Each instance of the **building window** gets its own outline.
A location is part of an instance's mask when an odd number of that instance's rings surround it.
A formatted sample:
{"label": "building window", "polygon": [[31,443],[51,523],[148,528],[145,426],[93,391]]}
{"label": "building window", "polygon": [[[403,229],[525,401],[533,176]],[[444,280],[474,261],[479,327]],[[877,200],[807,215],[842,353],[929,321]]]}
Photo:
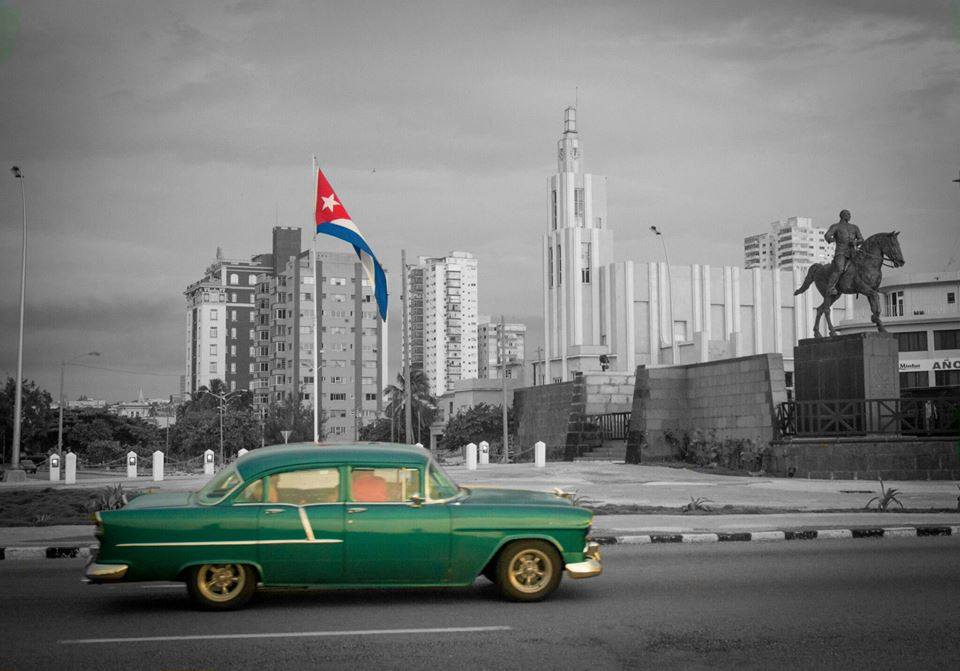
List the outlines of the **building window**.
{"label": "building window", "polygon": [[237,330],[234,326],[234,328],[231,328],[230,332],[231,336],[231,339],[236,339],[237,337]]}
{"label": "building window", "polygon": [[230,365],[230,372],[234,374],[236,373],[236,363],[234,362],[233,361]]}
{"label": "building window", "polygon": [[331,393],[330,395],[329,393],[330,400],[334,401],[336,400],[345,401],[346,399],[346,393]]}
{"label": "building window", "polygon": [[214,374],[217,373],[217,363],[215,362],[210,362],[209,367],[209,372]]}
{"label": "building window", "polygon": [[[230,315],[231,322],[232,321],[237,321],[237,311],[235,310],[231,310]],[[233,302],[235,302],[236,294],[234,294],[233,297]]]}
{"label": "building window", "polygon": [[211,339],[212,338],[217,338],[218,336],[218,332],[217,327],[210,327],[210,331],[209,331]]}
{"label": "building window", "polygon": [[903,372],[899,373],[899,382],[901,390],[906,389],[926,387],[928,386],[928,373],[925,371],[916,371],[912,372]]}
{"label": "building window", "polygon": [[558,286],[562,285],[562,248],[559,243],[557,246],[556,258],[557,264],[557,284]]}
{"label": "building window", "polygon": [[935,372],[935,386],[960,386],[960,370],[940,370]]}
{"label": "building window", "polygon": [[575,188],[574,193],[574,207],[576,223],[582,226],[584,219],[584,188]]}
{"label": "building window", "polygon": [[904,314],[904,291],[898,291],[885,295],[886,311],[886,316],[890,317],[903,316]]}
{"label": "building window", "polygon": [[366,393],[365,396],[365,400],[368,401],[376,401],[377,399],[377,394],[375,393]]}
{"label": "building window", "polygon": [[215,344],[211,344],[209,350],[210,356],[217,356],[217,345]]}
{"label": "building window", "polygon": [[926,331],[913,331],[911,332],[903,332],[895,334],[897,338],[900,352],[906,352],[927,351],[927,335]]}
{"label": "building window", "polygon": [[581,242],[581,282],[587,284],[591,283],[591,269],[590,265],[591,251],[591,242]]}
{"label": "building window", "polygon": [[955,292],[948,292],[947,295],[947,303],[950,304],[955,304],[956,300],[956,296]]}
{"label": "building window", "polygon": [[231,273],[229,279],[229,283],[233,285],[239,284],[239,275],[235,273]]}
{"label": "building window", "polygon": [[555,230],[557,229],[557,219],[558,215],[557,206],[557,189],[552,190],[551,215],[552,229]]}
{"label": "building window", "polygon": [[236,356],[237,354],[237,350],[236,345],[231,345],[230,348],[230,355],[232,356]]}
{"label": "building window", "polygon": [[954,329],[952,330],[944,330],[934,331],[934,350],[941,350],[960,349],[960,329]]}
{"label": "building window", "polygon": [[553,252],[553,248],[551,245],[548,250],[548,257],[547,261],[548,267],[548,284],[551,289],[554,284]]}
{"label": "building window", "polygon": [[338,277],[329,277],[329,284],[335,286],[346,286],[346,278]]}
{"label": "building window", "polygon": [[219,320],[218,319],[218,309],[214,308],[213,307],[210,311],[210,320],[215,321]]}

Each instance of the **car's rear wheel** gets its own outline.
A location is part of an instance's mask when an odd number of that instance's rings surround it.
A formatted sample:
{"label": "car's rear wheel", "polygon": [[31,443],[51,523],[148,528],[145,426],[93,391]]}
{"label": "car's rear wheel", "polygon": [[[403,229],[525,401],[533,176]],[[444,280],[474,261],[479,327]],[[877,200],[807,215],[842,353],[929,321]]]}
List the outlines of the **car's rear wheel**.
{"label": "car's rear wheel", "polygon": [[226,610],[240,608],[249,601],[256,589],[257,579],[256,571],[252,567],[242,564],[206,564],[190,568],[187,577],[188,591],[195,604],[202,608],[210,610]]}
{"label": "car's rear wheel", "polygon": [[550,543],[533,539],[512,542],[503,549],[497,562],[496,579],[497,586],[506,598],[516,601],[538,601],[545,598],[556,589],[561,579],[562,565],[560,555]]}

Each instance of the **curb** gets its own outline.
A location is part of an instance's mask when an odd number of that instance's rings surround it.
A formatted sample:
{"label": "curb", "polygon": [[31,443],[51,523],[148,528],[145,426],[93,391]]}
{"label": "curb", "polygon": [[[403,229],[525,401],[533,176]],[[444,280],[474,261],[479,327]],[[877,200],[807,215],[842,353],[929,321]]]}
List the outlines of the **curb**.
{"label": "curb", "polygon": [[960,536],[960,526],[927,526],[920,526],[877,528],[870,527],[866,528],[737,532],[697,533],[658,533],[639,535],[623,535],[619,536],[599,535],[590,538],[601,545],[626,545],[660,543],[703,543],[726,542],[765,542],[828,539],[846,539],[900,537]]}
{"label": "curb", "polygon": [[[960,536],[960,526],[926,526],[875,528],[871,527],[846,529],[764,531],[740,532],[693,533],[626,535],[596,535],[589,539],[602,545],[629,545],[663,543],[765,542],[826,539],[846,539],[904,537]],[[70,559],[90,557],[97,546],[28,546],[24,547],[0,547],[0,560]]]}

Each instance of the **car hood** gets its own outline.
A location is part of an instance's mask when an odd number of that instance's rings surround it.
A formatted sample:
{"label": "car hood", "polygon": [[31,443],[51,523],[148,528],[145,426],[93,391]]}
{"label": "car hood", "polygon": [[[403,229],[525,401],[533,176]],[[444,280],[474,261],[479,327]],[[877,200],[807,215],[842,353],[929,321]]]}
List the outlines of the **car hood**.
{"label": "car hood", "polygon": [[168,492],[166,493],[143,494],[132,499],[125,507],[125,509],[184,507],[191,505],[192,492]]}
{"label": "car hood", "polygon": [[463,500],[463,505],[478,504],[542,505],[570,506],[573,504],[569,500],[552,493],[534,491],[530,490],[478,487],[465,487],[469,493]]}

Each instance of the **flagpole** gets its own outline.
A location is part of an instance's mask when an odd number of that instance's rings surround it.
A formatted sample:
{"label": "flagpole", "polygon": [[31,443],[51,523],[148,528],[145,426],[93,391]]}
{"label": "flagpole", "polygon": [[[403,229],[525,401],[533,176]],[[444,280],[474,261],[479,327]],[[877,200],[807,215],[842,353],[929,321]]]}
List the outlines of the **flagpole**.
{"label": "flagpole", "polygon": [[403,337],[404,349],[403,356],[405,435],[405,441],[408,445],[413,443],[411,392],[410,349],[409,294],[409,287],[405,248],[401,252],[403,303]]}
{"label": "flagpole", "polygon": [[[318,344],[319,340],[318,334],[319,312],[321,308],[321,301],[320,280],[317,276],[317,244],[316,223],[312,227],[312,237],[310,263],[314,279],[313,294],[315,311],[312,330],[313,340],[313,434],[315,444],[320,443],[320,425],[319,420],[320,414],[319,380],[320,372],[320,353]],[[316,190],[318,167],[317,159],[314,154],[312,163],[313,167],[312,176]],[[314,203],[317,203],[315,194]]]}

